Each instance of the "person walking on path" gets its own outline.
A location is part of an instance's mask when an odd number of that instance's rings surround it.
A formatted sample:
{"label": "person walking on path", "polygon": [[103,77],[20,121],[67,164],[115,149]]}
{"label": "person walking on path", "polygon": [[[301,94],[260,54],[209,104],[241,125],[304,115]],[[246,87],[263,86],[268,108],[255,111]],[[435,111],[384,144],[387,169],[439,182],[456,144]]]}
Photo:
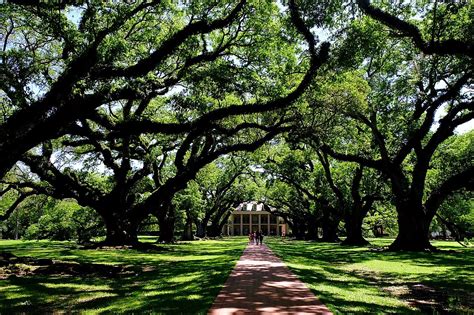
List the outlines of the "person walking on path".
{"label": "person walking on path", "polygon": [[259,245],[260,237],[260,231],[257,231],[255,237],[256,241],[256,245]]}
{"label": "person walking on path", "polygon": [[263,240],[264,236],[262,232],[260,230],[259,235],[259,242],[261,246],[263,244]]}
{"label": "person walking on path", "polygon": [[252,244],[253,244],[253,235],[250,231],[249,236],[249,245]]}

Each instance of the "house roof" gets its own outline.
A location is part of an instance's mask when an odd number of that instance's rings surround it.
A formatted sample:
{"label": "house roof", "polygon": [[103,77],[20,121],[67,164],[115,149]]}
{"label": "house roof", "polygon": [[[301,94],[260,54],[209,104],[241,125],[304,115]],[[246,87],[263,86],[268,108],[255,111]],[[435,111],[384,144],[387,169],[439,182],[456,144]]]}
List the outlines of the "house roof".
{"label": "house roof", "polygon": [[254,201],[249,201],[247,202],[243,202],[239,204],[235,210],[240,211],[265,211],[264,204],[260,202]]}

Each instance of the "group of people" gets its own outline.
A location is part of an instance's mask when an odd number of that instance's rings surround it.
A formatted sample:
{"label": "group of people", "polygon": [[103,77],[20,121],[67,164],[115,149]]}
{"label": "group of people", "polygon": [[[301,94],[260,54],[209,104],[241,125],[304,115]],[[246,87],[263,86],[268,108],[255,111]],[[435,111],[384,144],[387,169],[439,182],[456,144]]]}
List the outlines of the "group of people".
{"label": "group of people", "polygon": [[262,245],[263,241],[264,235],[261,231],[256,231],[258,232],[251,232],[249,235],[249,244],[251,244]]}

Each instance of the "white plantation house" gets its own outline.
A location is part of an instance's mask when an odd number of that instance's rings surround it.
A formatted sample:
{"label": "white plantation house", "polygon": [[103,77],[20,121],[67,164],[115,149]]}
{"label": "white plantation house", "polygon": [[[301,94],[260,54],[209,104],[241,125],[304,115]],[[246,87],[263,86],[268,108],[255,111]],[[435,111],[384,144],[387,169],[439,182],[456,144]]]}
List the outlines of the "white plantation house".
{"label": "white plantation house", "polygon": [[227,235],[234,236],[247,235],[252,232],[262,231],[264,235],[286,235],[289,231],[287,223],[280,217],[272,214],[268,211],[264,210],[264,204],[256,202],[244,202],[237,207],[230,216],[227,223],[223,227],[222,234]]}

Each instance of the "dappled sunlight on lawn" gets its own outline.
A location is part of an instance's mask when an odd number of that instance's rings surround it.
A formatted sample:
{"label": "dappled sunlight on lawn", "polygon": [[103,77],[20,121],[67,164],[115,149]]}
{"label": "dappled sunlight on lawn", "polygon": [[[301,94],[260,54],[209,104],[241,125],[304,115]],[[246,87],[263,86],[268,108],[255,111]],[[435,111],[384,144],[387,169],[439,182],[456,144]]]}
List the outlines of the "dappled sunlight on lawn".
{"label": "dappled sunlight on lawn", "polygon": [[[336,244],[286,240],[270,238],[266,242],[272,249],[313,291],[332,311],[345,313],[350,312],[361,312],[406,313],[417,312],[421,309],[428,312],[446,309],[460,312],[472,309],[474,286],[474,247],[464,248],[454,242],[434,242],[435,246],[445,251],[433,253],[389,252],[381,252],[368,247],[349,247]],[[388,246],[392,240],[371,240],[374,246]]]}
{"label": "dappled sunlight on lawn", "polygon": [[33,308],[36,312],[67,312],[71,311],[118,312],[139,312],[151,311],[173,313],[198,313],[207,311],[239,258],[246,244],[245,238],[234,238],[215,241],[200,241],[169,245],[160,245],[164,251],[140,251],[127,249],[111,250],[80,250],[72,243],[65,242],[29,241],[0,241],[0,250],[10,252],[18,256],[24,256],[74,262],[93,270],[92,266],[108,265],[123,266],[126,272],[120,272],[111,276],[105,276],[100,273],[68,274],[39,274],[34,271],[20,276],[12,275],[0,280],[0,313],[30,312]]}

